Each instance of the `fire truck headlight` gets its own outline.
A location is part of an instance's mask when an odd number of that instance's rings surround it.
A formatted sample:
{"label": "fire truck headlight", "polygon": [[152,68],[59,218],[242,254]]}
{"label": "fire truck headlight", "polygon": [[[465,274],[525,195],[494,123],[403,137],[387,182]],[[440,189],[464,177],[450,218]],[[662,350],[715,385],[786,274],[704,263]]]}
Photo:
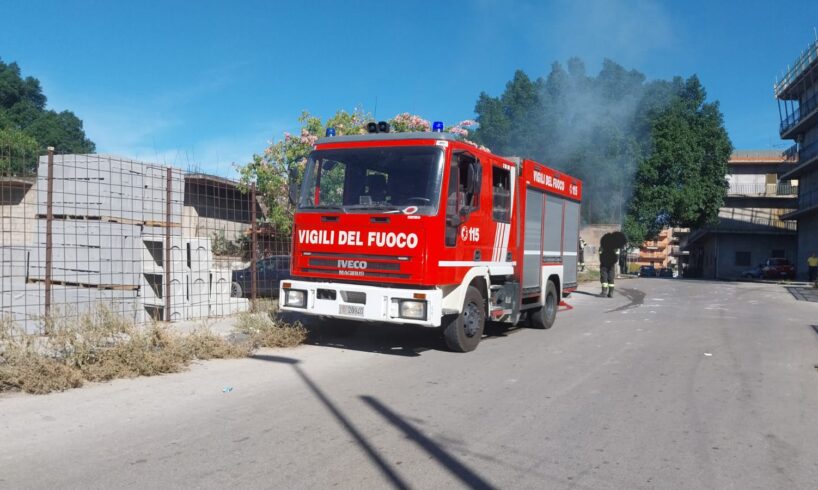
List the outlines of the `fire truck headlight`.
{"label": "fire truck headlight", "polygon": [[298,307],[303,308],[306,304],[306,293],[301,290],[287,289],[285,297],[285,306]]}
{"label": "fire truck headlight", "polygon": [[426,318],[426,301],[408,300],[400,300],[399,305],[399,317],[410,319],[425,320]]}

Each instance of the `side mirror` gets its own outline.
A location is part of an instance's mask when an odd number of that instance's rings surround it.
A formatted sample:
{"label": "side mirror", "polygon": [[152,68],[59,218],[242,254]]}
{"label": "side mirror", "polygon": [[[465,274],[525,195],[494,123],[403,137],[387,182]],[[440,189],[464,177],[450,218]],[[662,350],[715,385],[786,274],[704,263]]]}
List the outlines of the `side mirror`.
{"label": "side mirror", "polygon": [[298,202],[300,193],[297,171],[294,167],[289,170],[288,181],[288,194],[289,200],[291,205],[296,206]]}

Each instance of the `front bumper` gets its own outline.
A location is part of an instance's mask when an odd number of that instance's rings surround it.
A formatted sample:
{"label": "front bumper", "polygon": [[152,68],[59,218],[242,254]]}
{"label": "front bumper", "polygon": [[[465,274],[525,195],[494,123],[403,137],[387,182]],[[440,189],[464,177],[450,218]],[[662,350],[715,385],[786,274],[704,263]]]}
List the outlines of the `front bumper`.
{"label": "front bumper", "polygon": [[[416,289],[392,288],[352,284],[291,280],[280,281],[280,310],[299,312],[306,314],[365,321],[404,324],[414,324],[431,327],[441,326],[442,298],[442,291],[438,289]],[[422,320],[399,317],[399,300],[426,301],[426,318]],[[306,295],[304,307],[285,306],[286,289],[304,291]]]}

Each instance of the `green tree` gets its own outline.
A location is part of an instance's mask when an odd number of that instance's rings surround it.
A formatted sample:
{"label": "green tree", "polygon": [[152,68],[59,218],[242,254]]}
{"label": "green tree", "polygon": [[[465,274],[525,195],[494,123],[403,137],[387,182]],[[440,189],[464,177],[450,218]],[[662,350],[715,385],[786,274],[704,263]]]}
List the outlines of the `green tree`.
{"label": "green tree", "polygon": [[727,162],[732,151],[732,145],[725,129],[718,102],[706,102],[706,91],[695,75],[685,81],[675,80],[675,92],[668,106],[656,116],[651,125],[652,152],[641,161],[636,176],[633,196],[623,228],[632,243],[639,243],[654,236],[665,226],[698,227],[717,221],[719,209],[723,204],[728,184],[726,180]]}
{"label": "green tree", "polygon": [[[82,121],[69,111],[58,112],[46,109],[47,100],[37,79],[30,77],[23,78],[19,66],[15,63],[7,64],[0,59],[0,131],[5,131],[0,147],[0,153],[7,156],[0,161],[0,173],[32,173],[36,168],[36,152],[44,153],[50,145],[59,153],[93,153],[96,145],[85,136]],[[31,138],[36,142],[36,151],[31,153]],[[13,155],[25,155],[27,159],[23,160]]]}
{"label": "green tree", "polygon": [[[657,150],[657,123],[675,100],[686,99],[692,107],[698,102],[702,117],[722,131],[712,130],[696,142],[708,151],[723,155],[723,129],[718,108],[704,103],[703,90],[699,83],[680,79],[647,81],[643,74],[635,70],[629,70],[610,60],[605,60],[597,75],[589,74],[580,58],[571,58],[565,64],[554,62],[547,78],[534,80],[518,70],[499,97],[493,97],[485,93],[480,94],[475,107],[479,125],[474,138],[499,154],[522,156],[536,160],[580,178],[584,186],[582,214],[583,222],[623,224],[630,230],[632,239],[653,232],[655,225],[647,226],[650,215],[659,222],[691,222],[690,202],[713,193],[702,190],[696,199],[678,189],[675,205],[660,209],[648,207],[650,190],[640,190],[640,195],[634,195],[634,189],[644,187],[646,177],[640,174],[640,168]],[[701,188],[721,188],[724,174],[710,168],[714,173]],[[718,201],[709,201],[707,205],[716,209]],[[659,191],[656,200],[664,195]]]}
{"label": "green tree", "polygon": [[10,128],[8,129],[0,129],[0,176],[7,175],[31,175],[31,168],[36,168],[38,156],[38,144],[35,139],[16,129]]}

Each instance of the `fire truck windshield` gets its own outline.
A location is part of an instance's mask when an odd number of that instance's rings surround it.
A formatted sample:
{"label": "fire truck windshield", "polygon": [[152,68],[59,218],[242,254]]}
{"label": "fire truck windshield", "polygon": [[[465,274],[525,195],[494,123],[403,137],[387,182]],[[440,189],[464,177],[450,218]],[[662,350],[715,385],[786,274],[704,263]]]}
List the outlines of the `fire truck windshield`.
{"label": "fire truck windshield", "polygon": [[394,146],[319,150],[312,152],[307,163],[298,209],[305,211],[325,211],[332,210],[350,213],[359,212],[381,212],[386,213],[403,212],[425,215],[434,215],[438,210],[444,155],[443,149],[436,146]]}

